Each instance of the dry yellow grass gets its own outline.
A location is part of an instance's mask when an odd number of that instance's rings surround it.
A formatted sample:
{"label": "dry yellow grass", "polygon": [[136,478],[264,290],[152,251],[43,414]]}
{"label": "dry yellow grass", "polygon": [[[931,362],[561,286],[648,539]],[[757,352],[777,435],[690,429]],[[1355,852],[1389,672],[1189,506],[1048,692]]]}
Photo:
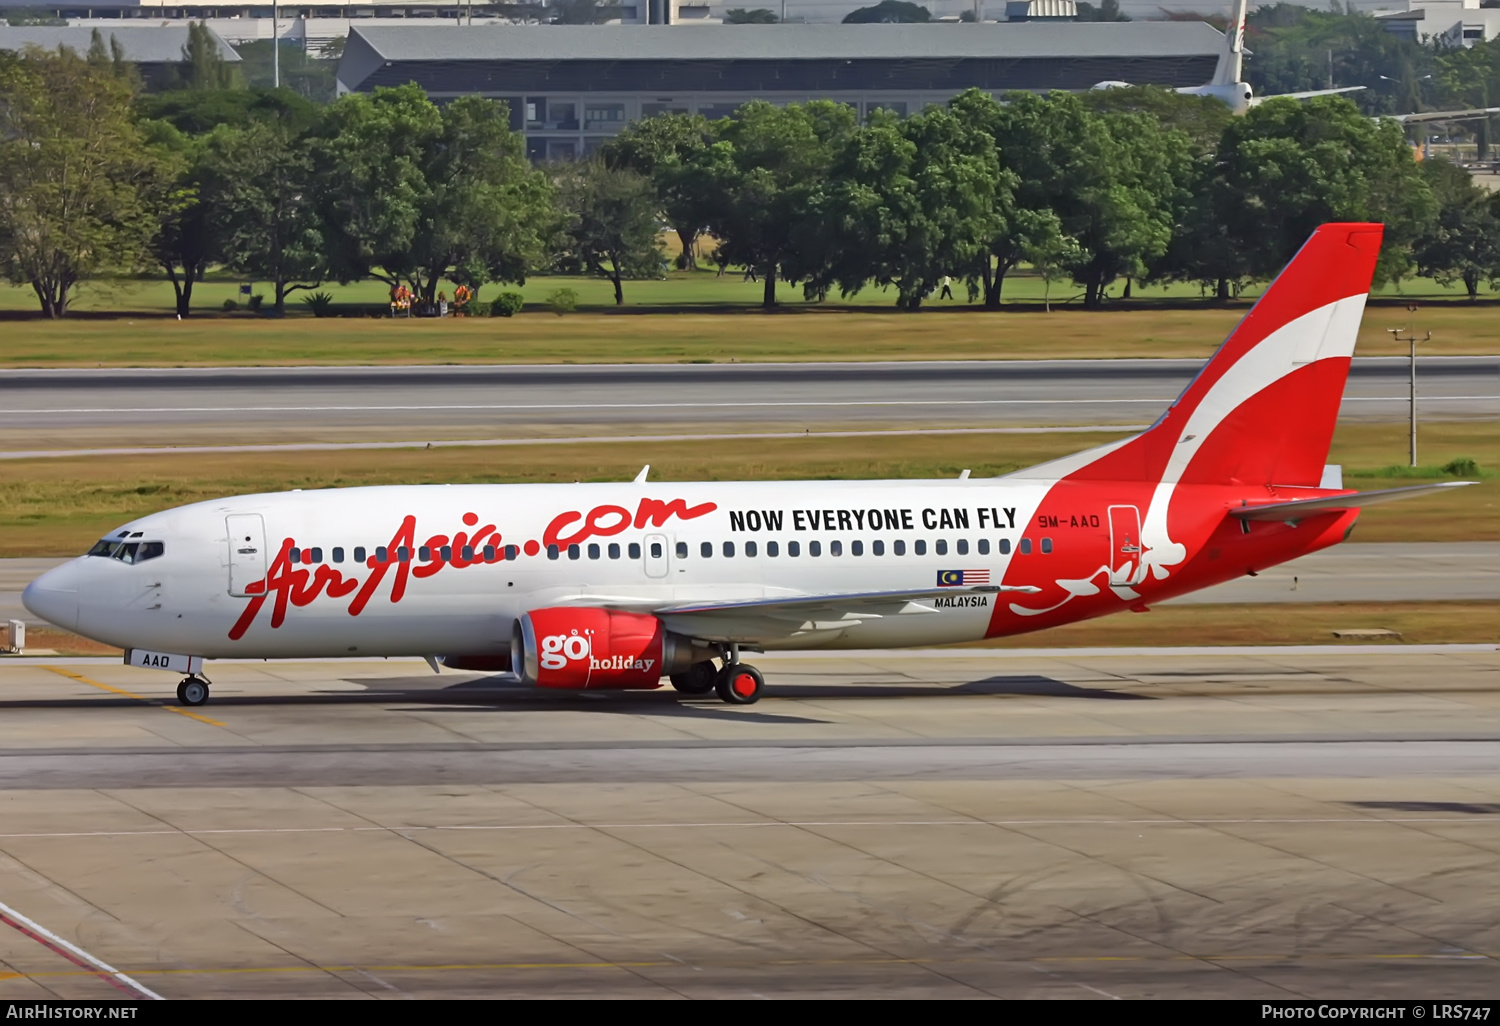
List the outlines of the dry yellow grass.
{"label": "dry yellow grass", "polygon": [[[0,556],[66,555],[79,552],[118,523],[162,509],[226,495],[275,490],[383,484],[630,480],[644,463],[651,463],[653,480],[898,479],[952,477],[968,467],[976,478],[1002,474],[1111,440],[1116,433],[1046,433],[1032,434],[763,439],[676,442],[360,451],[158,455],[0,462]],[[1362,519],[1355,535],[1360,541],[1500,540],[1500,486],[1488,480],[1479,486],[1371,509]],[[1419,482],[1379,475],[1379,469],[1403,460],[1406,436],[1402,425],[1348,424],[1338,431],[1331,459],[1346,466],[1346,483],[1365,490]],[[1423,460],[1437,466],[1456,457],[1473,458],[1483,467],[1500,467],[1500,425],[1481,422],[1446,422],[1423,426]]]}
{"label": "dry yellow grass", "polygon": [[[0,332],[0,367],[668,362],[1166,357],[1206,358],[1249,308],[1246,302],[1223,308],[1154,308],[1099,311],[977,311],[970,309],[938,309],[915,314],[837,307],[792,309],[770,314],[731,308],[722,312],[527,314],[507,319],[388,320],[372,319],[208,319],[183,321],[146,317],[101,320],[11,321]],[[1421,350],[1434,356],[1500,353],[1500,320],[1493,307],[1446,304],[1422,308],[1416,326],[1435,335]],[[1385,329],[1405,325],[1409,316],[1403,307],[1373,306],[1365,316],[1358,347],[1360,355],[1405,354],[1405,347],[1392,342]]]}

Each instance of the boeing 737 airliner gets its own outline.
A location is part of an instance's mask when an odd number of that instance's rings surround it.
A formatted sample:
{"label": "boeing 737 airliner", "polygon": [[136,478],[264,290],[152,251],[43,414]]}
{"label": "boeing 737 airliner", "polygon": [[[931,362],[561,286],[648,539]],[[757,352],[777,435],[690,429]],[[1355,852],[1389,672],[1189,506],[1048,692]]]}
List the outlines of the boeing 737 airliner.
{"label": "boeing 737 airliner", "polygon": [[677,690],[747,705],[762,695],[763,676],[741,656],[765,650],[926,646],[1029,632],[1150,604],[1238,577],[1335,544],[1349,535],[1361,507],[1468,482],[1352,494],[1325,463],[1382,235],[1378,223],[1321,226],[1155,426],[1134,437],[1000,478],[914,481],[661,483],[543,485],[390,486],[251,495],[192,504],[134,520],[28,586],[22,599],[31,612],[68,630],[126,649],[126,663],[184,673],[177,698],[189,706],[208,700],[204,659],[423,656],[436,667],[514,672],[529,684],[560,689],[655,688],[665,676]]}

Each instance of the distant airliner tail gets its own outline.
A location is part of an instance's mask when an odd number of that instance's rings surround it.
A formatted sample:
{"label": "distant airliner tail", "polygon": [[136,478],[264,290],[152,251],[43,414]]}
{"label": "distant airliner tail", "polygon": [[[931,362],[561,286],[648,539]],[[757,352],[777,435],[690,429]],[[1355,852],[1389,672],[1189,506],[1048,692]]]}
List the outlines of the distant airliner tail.
{"label": "distant airliner tail", "polygon": [[1226,27],[1224,48],[1221,50],[1211,85],[1228,85],[1242,81],[1243,42],[1248,0],[1234,0],[1230,20]]}

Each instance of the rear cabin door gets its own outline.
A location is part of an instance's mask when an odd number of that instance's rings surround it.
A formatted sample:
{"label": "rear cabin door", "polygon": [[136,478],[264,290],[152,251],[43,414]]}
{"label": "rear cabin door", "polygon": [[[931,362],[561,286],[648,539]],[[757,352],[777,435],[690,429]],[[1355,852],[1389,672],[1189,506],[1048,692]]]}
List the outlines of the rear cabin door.
{"label": "rear cabin door", "polygon": [[1138,573],[1142,551],[1140,514],[1138,507],[1131,505],[1119,505],[1108,507],[1110,534],[1110,584],[1116,586],[1129,586],[1138,582]]}
{"label": "rear cabin door", "polygon": [[246,514],[226,516],[229,563],[229,593],[234,596],[248,596],[247,586],[264,580],[267,575],[268,565],[263,518],[260,514]]}

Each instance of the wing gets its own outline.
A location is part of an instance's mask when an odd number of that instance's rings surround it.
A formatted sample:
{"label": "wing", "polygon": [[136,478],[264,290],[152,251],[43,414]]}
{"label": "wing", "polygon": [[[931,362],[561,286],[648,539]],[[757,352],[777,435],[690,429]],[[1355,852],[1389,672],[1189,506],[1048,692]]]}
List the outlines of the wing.
{"label": "wing", "polygon": [[1305,91],[1253,97],[1250,102],[1252,106],[1257,105],[1271,99],[1279,99],[1283,98],[1301,100],[1320,96],[1342,94],[1365,89],[1365,86],[1352,86],[1327,89]]}
{"label": "wing", "polygon": [[1500,112],[1500,107],[1488,107],[1457,110],[1427,112],[1392,115],[1392,119],[1404,124],[1434,121],[1449,121],[1472,120],[1486,117]]}
{"label": "wing", "polygon": [[707,641],[732,642],[754,645],[799,638],[826,638],[867,621],[938,613],[933,601],[941,597],[993,595],[1004,592],[1035,593],[1041,589],[1027,585],[983,585],[892,591],[783,596],[718,602],[664,603],[659,599],[594,594],[569,597],[566,604],[581,604],[654,613],[672,632]]}
{"label": "wing", "polygon": [[1318,498],[1232,508],[1230,514],[1243,520],[1295,522],[1305,516],[1328,510],[1358,508],[1430,494],[1478,483],[1471,481],[1455,481]]}

